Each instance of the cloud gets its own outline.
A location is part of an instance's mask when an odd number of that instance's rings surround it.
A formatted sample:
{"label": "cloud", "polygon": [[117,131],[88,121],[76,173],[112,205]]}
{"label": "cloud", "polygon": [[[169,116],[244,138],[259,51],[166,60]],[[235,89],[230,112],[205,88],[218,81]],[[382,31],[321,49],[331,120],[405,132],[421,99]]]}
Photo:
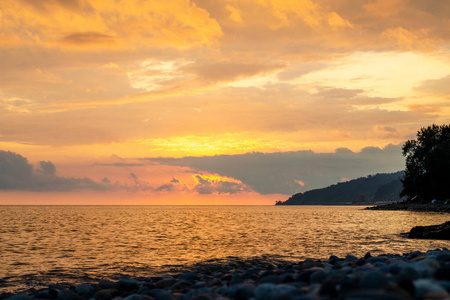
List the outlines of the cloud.
{"label": "cloud", "polygon": [[444,77],[439,79],[435,79],[425,80],[420,86],[416,87],[417,90],[427,92],[438,95],[448,96],[450,93],[450,75]]}
{"label": "cloud", "polygon": [[[351,151],[347,149],[339,149],[334,153],[316,153],[312,151],[283,152],[275,153],[251,153],[240,155],[224,155],[200,157],[170,158],[147,158],[148,161],[174,166],[183,166],[206,172],[215,173],[238,180],[244,185],[253,190],[262,194],[291,194],[316,188],[321,188],[340,181],[344,178],[356,178],[372,174],[394,172],[404,169],[404,160],[401,154],[401,146],[390,145],[383,149],[375,147],[368,147],[357,153]],[[240,185],[229,182],[215,181],[205,176],[197,175],[196,179],[197,183],[196,188],[199,193],[206,193],[212,190],[223,191],[231,188],[230,192],[243,190]],[[393,129],[384,128],[388,131]]]}
{"label": "cloud", "polygon": [[179,183],[181,182],[177,179],[175,178],[171,178],[173,179],[169,182],[174,183]]}
{"label": "cloud", "polygon": [[85,32],[81,33],[76,33],[65,36],[62,40],[65,42],[77,45],[96,44],[114,44],[115,42],[114,38],[112,36],[96,32]]}
{"label": "cloud", "polygon": [[42,192],[45,191],[60,191],[67,192],[77,190],[90,190],[103,191],[110,190],[114,187],[107,182],[98,183],[88,178],[69,178],[56,176],[56,169],[52,162],[48,161],[40,161],[40,169],[34,170],[33,166],[29,163],[27,159],[19,154],[8,151],[0,151],[0,190],[11,190],[34,191]]}
{"label": "cloud", "polygon": [[235,61],[227,61],[229,62],[210,63],[196,64],[185,69],[191,70],[197,74],[202,80],[209,81],[229,81],[244,77],[249,77],[254,75],[266,73],[271,72],[275,70],[283,68],[283,65],[278,64],[274,64],[250,63],[242,63]]}
{"label": "cloud", "polygon": [[144,2],[136,0],[124,1],[109,0],[97,1],[37,1],[4,1],[0,2],[0,8],[5,16],[2,20],[2,25],[5,38],[12,39],[19,44],[28,44],[65,47],[87,45],[89,49],[93,43],[97,45],[110,44],[114,40],[117,48],[122,49],[132,48],[150,43],[157,47],[189,48],[201,45],[211,45],[221,36],[222,32],[216,21],[210,18],[207,12],[199,8],[191,1],[183,0],[164,2]]}
{"label": "cloud", "polygon": [[249,188],[241,183],[235,180],[231,180],[226,178],[222,178],[215,176],[207,176],[199,174],[194,176],[196,184],[193,190],[200,194],[215,194],[213,193],[222,194],[235,194],[244,192],[249,190]]}
{"label": "cloud", "polygon": [[251,188],[250,188],[238,180],[232,178],[211,174],[196,173],[192,175],[190,179],[188,178],[183,181],[174,178],[168,183],[163,184],[154,189],[155,192],[186,192],[203,195],[212,195],[210,194],[221,195],[225,194],[232,195],[241,194],[247,192],[252,192]]}
{"label": "cloud", "polygon": [[156,192],[167,191],[173,191],[171,190],[175,187],[174,186],[173,184],[164,184],[160,186],[155,189]]}
{"label": "cloud", "polygon": [[50,161],[40,161],[40,165],[41,169],[36,170],[46,176],[55,176],[56,174],[56,168],[52,162]]}

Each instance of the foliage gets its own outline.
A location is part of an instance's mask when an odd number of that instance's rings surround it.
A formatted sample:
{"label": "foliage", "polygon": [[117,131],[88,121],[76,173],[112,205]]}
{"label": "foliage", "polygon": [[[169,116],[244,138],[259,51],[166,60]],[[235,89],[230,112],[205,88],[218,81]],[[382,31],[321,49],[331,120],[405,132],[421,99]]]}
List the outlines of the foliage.
{"label": "foliage", "polygon": [[398,197],[402,187],[400,180],[403,177],[404,171],[388,174],[378,174],[351,180],[347,182],[343,182],[329,186],[324,188],[311,190],[304,193],[295,194],[285,201],[277,201],[276,205],[333,205],[363,203],[369,204],[378,201],[389,201],[387,200],[397,201],[402,200]]}
{"label": "foliage", "polygon": [[434,124],[433,125],[422,129],[417,132],[417,139],[413,140],[409,140],[402,146],[403,154],[406,158],[406,165],[405,176],[402,182],[404,186],[400,196],[406,196],[411,199],[415,197],[420,198],[428,202],[434,199],[441,200],[450,199],[450,125],[443,125],[439,126]]}

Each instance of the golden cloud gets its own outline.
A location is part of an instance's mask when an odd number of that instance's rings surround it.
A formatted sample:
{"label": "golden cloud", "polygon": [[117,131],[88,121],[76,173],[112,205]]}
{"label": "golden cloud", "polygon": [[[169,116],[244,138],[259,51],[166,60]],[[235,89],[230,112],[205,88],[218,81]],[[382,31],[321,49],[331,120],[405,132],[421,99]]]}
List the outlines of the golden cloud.
{"label": "golden cloud", "polygon": [[[66,47],[72,45],[79,47],[95,44],[100,47],[105,46],[109,47],[113,44],[120,48],[134,48],[139,46],[188,48],[203,45],[210,45],[215,44],[222,34],[219,24],[211,18],[207,12],[188,0],[168,1],[143,1],[133,0],[127,1],[103,0],[87,1],[71,1],[69,6],[67,1],[44,1],[38,4],[33,1],[4,1],[0,3],[2,30],[6,39],[0,45],[10,44],[14,42],[22,44],[40,44]],[[18,36],[19,41],[13,37]]]}

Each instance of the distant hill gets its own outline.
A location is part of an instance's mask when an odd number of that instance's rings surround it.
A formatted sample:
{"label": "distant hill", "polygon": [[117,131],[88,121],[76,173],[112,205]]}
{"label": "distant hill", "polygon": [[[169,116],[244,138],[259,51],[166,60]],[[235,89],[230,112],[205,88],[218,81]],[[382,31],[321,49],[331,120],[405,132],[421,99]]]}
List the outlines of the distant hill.
{"label": "distant hill", "polygon": [[401,179],[404,175],[403,170],[395,173],[371,175],[346,182],[341,182],[331,186],[324,188],[312,190],[303,193],[299,193],[292,196],[284,202],[280,201],[275,205],[332,205],[355,204],[372,204],[377,202],[400,201],[399,194],[402,189]]}

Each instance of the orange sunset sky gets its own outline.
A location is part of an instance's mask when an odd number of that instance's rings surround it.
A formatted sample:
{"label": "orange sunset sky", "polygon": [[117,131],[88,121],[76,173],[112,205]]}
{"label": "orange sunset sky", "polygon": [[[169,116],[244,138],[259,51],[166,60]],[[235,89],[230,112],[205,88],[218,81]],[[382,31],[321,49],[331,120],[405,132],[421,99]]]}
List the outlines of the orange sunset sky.
{"label": "orange sunset sky", "polygon": [[1,0],[0,9],[0,204],[272,204],[294,193],[380,172],[393,172],[405,168],[400,146],[423,126],[448,123],[450,114],[450,2],[439,0],[191,0],[151,1],[123,0]]}

